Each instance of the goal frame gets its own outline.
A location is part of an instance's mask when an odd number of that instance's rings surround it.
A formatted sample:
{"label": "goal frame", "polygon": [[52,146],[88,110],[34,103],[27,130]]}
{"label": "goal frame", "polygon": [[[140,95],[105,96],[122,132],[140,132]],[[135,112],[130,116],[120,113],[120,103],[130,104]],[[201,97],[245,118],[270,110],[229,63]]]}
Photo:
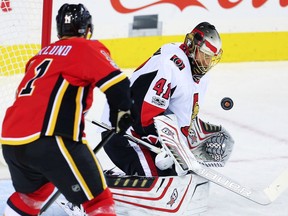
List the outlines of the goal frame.
{"label": "goal frame", "polygon": [[51,40],[51,34],[52,20],[52,16],[53,0],[43,0],[43,5],[42,22],[42,29],[41,46],[42,48],[50,44]]}

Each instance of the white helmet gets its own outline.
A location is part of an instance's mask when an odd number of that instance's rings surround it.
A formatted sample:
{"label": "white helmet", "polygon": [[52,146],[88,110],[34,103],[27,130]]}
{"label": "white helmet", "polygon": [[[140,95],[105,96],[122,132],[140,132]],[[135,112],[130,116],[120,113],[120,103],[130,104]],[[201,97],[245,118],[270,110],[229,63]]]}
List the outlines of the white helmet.
{"label": "white helmet", "polygon": [[222,54],[222,44],[221,39],[215,27],[207,22],[202,22],[195,27],[191,32],[186,35],[184,43],[188,46],[188,56],[192,64],[192,72],[194,80],[199,81],[201,77],[205,75],[210,69],[220,61]]}

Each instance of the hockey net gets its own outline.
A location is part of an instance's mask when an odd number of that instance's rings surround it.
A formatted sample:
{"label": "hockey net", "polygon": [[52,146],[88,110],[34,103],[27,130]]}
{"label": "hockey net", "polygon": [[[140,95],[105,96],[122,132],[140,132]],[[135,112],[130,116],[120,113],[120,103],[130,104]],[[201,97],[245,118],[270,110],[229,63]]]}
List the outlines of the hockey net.
{"label": "hockey net", "polygon": [[[42,21],[43,5],[44,1],[38,0],[1,0],[0,17],[0,27],[1,31],[0,38],[0,109],[0,131],[3,119],[7,107],[11,105],[14,99],[16,89],[24,73],[26,61],[37,53],[41,47],[42,33]],[[1,150],[0,159],[0,169],[7,169]]]}

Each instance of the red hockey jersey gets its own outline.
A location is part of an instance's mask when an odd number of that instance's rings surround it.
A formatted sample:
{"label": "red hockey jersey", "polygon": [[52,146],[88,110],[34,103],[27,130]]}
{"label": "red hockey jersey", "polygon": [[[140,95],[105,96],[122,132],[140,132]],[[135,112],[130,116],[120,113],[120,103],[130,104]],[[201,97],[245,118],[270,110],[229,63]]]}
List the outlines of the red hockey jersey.
{"label": "red hockey jersey", "polygon": [[[126,75],[119,70],[115,63],[111,60],[109,51],[103,44],[98,41],[87,40],[83,38],[71,38],[58,41],[44,48],[27,63],[25,76],[19,85],[17,90],[16,99],[13,105],[7,109],[2,127],[1,144],[19,145],[28,143],[37,139],[41,136],[49,136],[58,135],[71,138],[76,141],[82,141],[84,128],[84,115],[92,105],[93,99],[93,89],[96,85],[103,92],[120,82],[127,79]],[[125,96],[117,95],[117,100],[130,100],[123,94]]]}

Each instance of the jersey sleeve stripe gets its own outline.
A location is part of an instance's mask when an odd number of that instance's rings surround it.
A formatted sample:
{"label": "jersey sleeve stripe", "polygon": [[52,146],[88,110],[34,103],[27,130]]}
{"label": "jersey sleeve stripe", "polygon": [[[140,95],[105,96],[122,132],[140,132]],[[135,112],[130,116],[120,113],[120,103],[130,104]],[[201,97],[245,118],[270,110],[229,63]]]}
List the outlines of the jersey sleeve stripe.
{"label": "jersey sleeve stripe", "polygon": [[112,86],[118,83],[128,77],[123,73],[121,73],[119,74],[116,76],[115,76],[111,79],[102,84],[99,88],[102,92],[104,92]]}

